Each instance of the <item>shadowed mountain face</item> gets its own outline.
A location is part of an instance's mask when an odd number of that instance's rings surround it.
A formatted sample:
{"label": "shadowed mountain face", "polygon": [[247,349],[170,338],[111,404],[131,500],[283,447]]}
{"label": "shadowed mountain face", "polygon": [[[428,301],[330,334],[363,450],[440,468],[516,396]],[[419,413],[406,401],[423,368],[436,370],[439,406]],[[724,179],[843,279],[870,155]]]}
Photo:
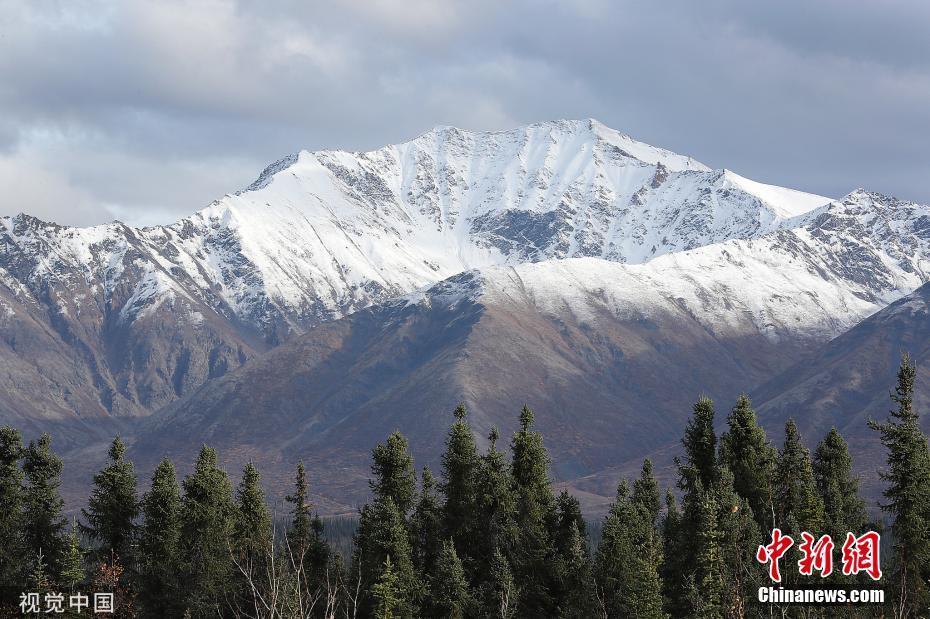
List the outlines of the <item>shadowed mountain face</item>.
{"label": "shadowed mountain face", "polygon": [[469,272],[445,281],[424,292],[367,309],[318,327],[173,404],[147,420],[134,443],[134,455],[148,467],[164,452],[188,463],[202,441],[217,447],[233,471],[250,459],[258,462],[270,484],[283,492],[295,461],[303,458],[322,478],[317,488],[331,510],[348,509],[365,498],[370,447],[397,428],[409,438],[418,461],[436,465],[451,418],[450,411],[460,400],[468,403],[474,428],[482,438],[495,425],[508,437],[523,402],[534,409],[552,455],[555,478],[568,481],[617,467],[677,440],[689,416],[691,403],[702,392],[724,403],[786,368],[827,338],[796,327],[801,317],[816,325],[816,306],[795,301],[796,315],[769,316],[760,321],[752,300],[709,295],[705,286],[720,282],[712,267],[703,275],[685,279],[672,268],[637,268],[585,259]]}
{"label": "shadowed mountain face", "polygon": [[784,420],[793,416],[808,443],[815,444],[835,425],[848,440],[856,467],[862,476],[864,487],[870,496],[877,497],[881,490],[876,470],[884,465],[886,454],[875,432],[866,427],[869,419],[883,421],[894,406],[889,396],[895,385],[897,369],[903,352],[908,352],[916,364],[918,373],[915,391],[915,405],[921,414],[924,429],[930,432],[930,285],[926,285],[864,320],[852,329],[829,342],[803,361],[753,391],[763,421],[771,435],[780,439]]}

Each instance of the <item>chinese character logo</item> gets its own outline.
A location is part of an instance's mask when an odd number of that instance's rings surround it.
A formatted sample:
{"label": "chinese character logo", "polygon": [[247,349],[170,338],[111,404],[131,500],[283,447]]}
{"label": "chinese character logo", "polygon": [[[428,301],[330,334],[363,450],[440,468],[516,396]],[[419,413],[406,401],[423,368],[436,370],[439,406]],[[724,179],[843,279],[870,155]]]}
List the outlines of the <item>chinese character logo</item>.
{"label": "chinese character logo", "polygon": [[[880,534],[874,531],[870,531],[860,536],[849,531],[842,547],[842,574],[847,575],[855,575],[864,572],[877,582],[882,576],[880,565]],[[819,538],[808,532],[801,532],[802,543],[797,547],[803,557],[797,562],[800,575],[811,576],[816,571],[822,577],[828,577],[833,571],[833,553],[835,545],[830,535],[824,535]],[[769,565],[769,576],[773,582],[780,583],[782,578],[779,561],[796,542],[790,535],[784,535],[780,529],[773,529],[770,544],[758,546],[756,557],[760,563]]]}

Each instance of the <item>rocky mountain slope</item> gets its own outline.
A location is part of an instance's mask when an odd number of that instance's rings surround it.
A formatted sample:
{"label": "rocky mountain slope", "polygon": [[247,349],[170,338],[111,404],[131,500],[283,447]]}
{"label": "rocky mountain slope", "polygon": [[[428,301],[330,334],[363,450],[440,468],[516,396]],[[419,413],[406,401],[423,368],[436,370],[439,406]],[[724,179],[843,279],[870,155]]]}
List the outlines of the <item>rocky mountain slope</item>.
{"label": "rocky mountain slope", "polygon": [[796,219],[827,202],[827,198],[756,183],[727,171],[713,171],[690,158],[643,144],[592,120],[548,122],[500,133],[474,133],[441,126],[411,141],[367,153],[303,152],[273,164],[248,188],[170,226],[137,229],[118,223],[88,228],[67,228],[24,215],[0,218],[0,357],[8,371],[0,377],[0,416],[39,421],[145,415],[307,328],[475,267],[579,256],[631,263],[732,238],[750,238],[797,224]]}

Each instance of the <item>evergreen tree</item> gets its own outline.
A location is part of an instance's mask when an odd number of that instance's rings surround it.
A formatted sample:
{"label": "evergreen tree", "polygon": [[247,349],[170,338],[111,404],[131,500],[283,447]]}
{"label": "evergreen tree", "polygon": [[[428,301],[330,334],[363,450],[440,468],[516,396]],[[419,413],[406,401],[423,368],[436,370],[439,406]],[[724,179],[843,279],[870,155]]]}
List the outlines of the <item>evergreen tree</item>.
{"label": "evergreen tree", "polygon": [[726,466],[718,468],[718,476],[714,494],[718,507],[717,523],[719,534],[718,546],[722,562],[722,578],[723,588],[721,602],[726,616],[738,617],[745,616],[751,597],[760,586],[767,582],[767,575],[762,565],[755,560],[755,551],[759,544],[763,543],[762,535],[746,500],[738,496],[733,485],[733,475]]}
{"label": "evergreen tree", "polygon": [[18,431],[10,427],[1,427],[0,432],[0,504],[2,508],[0,512],[0,587],[17,587],[23,584],[26,577],[23,560],[25,553],[23,537],[24,521],[24,499],[22,486],[23,477],[19,462],[23,454],[21,435]]}
{"label": "evergreen tree", "polygon": [[476,532],[476,483],[479,461],[477,450],[471,428],[467,421],[467,412],[464,404],[460,404],[454,411],[455,420],[449,432],[446,442],[446,449],[442,456],[442,468],[443,482],[440,489],[444,497],[443,512],[444,535],[451,539],[455,545],[463,551],[462,559],[469,564],[473,547],[471,542]]}
{"label": "evergreen tree", "polygon": [[414,565],[424,580],[434,573],[442,546],[442,518],[441,509],[435,491],[436,482],[429,468],[424,466],[421,477],[421,489],[418,501],[411,520],[411,546]]}
{"label": "evergreen tree", "polygon": [[823,529],[824,510],[822,500],[818,494],[809,453],[802,443],[794,419],[789,419],[785,427],[785,439],[783,447],[778,456],[775,484],[776,510],[776,521],[784,532],[798,534],[803,531],[818,532]]}
{"label": "evergreen tree", "polygon": [[723,616],[723,569],[720,548],[720,533],[718,525],[718,505],[711,490],[701,492],[699,503],[696,536],[696,546],[697,552],[694,558],[694,572],[691,604],[694,610],[693,616],[704,618],[715,618]]}
{"label": "evergreen tree", "polygon": [[719,461],[733,473],[734,487],[738,495],[746,499],[761,530],[770,530],[775,526],[773,479],[776,453],[769,443],[763,429],[756,423],[756,416],[746,395],[741,395],[728,418],[728,430],[721,438]]}
{"label": "evergreen tree", "polygon": [[890,580],[898,616],[913,616],[925,610],[930,602],[930,500],[930,455],[927,440],[919,425],[919,414],[914,407],[913,397],[916,369],[909,356],[904,354],[897,375],[897,384],[891,400],[897,405],[884,424],[869,420],[869,426],[880,434],[882,443],[888,451],[888,468],[879,474],[887,485],[884,494],[887,501],[880,507],[895,518],[892,527],[894,562]]}
{"label": "evergreen tree", "polygon": [[373,451],[372,479],[369,483],[376,500],[384,500],[390,498],[399,512],[405,517],[411,510],[416,491],[416,481],[412,458],[408,452],[408,443],[405,437],[399,432],[393,432],[384,444],[378,444]]}
{"label": "evergreen tree", "polygon": [[509,564],[503,553],[497,548],[491,556],[489,564],[488,578],[482,586],[482,603],[481,616],[502,619],[513,619],[516,615],[519,604],[520,592]]}
{"label": "evergreen tree", "polygon": [[395,573],[392,566],[390,556],[386,556],[378,579],[373,588],[373,595],[375,603],[374,618],[379,619],[393,619],[405,616],[397,611],[401,605],[400,594]]}
{"label": "evergreen tree", "polygon": [[285,497],[285,501],[291,504],[291,521],[288,533],[288,544],[292,547],[294,555],[299,558],[296,562],[302,562],[311,545],[312,531],[312,505],[309,499],[309,487],[306,476],[305,464],[301,461],[297,466],[294,493]]}
{"label": "evergreen tree", "polygon": [[824,505],[824,530],[831,535],[834,540],[844,539],[847,532],[863,531],[867,525],[868,519],[865,509],[865,504],[859,494],[859,478],[852,475],[852,462],[847,443],[834,426],[816,448],[812,464],[818,493],[822,497]]}
{"label": "evergreen tree", "polygon": [[676,500],[670,489],[667,489],[665,502],[666,506],[666,512],[662,521],[663,561],[660,566],[660,574],[662,583],[663,607],[667,613],[674,617],[685,616],[690,607],[685,586],[688,564],[685,554],[682,550],[683,539],[682,532],[682,517]]}
{"label": "evergreen tree", "polygon": [[373,451],[372,478],[370,482],[374,501],[361,509],[358,529],[355,538],[355,552],[353,560],[353,581],[361,580],[363,592],[362,607],[366,612],[374,612],[376,604],[375,587],[387,557],[391,558],[391,574],[396,586],[397,604],[392,611],[403,617],[411,616],[419,603],[422,593],[421,583],[414,570],[407,517],[415,497],[415,476],[412,459],[407,450],[407,441],[399,432],[393,432],[384,444],[377,445]]}
{"label": "evergreen tree", "polygon": [[421,600],[421,584],[414,570],[405,520],[395,505],[392,497],[388,496],[363,506],[356,535],[353,567],[356,571],[352,579],[353,583],[360,578],[364,594],[361,603],[363,613],[373,612],[379,601],[377,590],[379,577],[383,577],[382,571],[389,557],[391,561],[391,578],[394,603],[391,608],[396,615],[402,617],[411,617]]}
{"label": "evergreen tree", "polygon": [[660,500],[658,484],[654,476],[653,467],[652,462],[647,458],[643,463],[640,478],[634,482],[631,500],[636,504],[644,508],[646,512],[649,516],[653,526],[657,526],[660,510]]}
{"label": "evergreen tree", "polygon": [[135,520],[138,515],[137,481],[132,462],[125,459],[125,446],[117,435],[109,449],[107,466],[93,476],[93,490],[88,502],[88,508],[82,511],[86,524],[81,524],[81,530],[88,538],[97,543],[92,556],[99,562],[112,561],[113,556],[119,557],[123,565],[133,566],[132,548],[135,538]]}
{"label": "evergreen tree", "polygon": [[554,498],[548,474],[549,457],[540,434],[532,429],[533,413],[524,405],[520,417],[521,428],[514,436],[512,442],[512,469],[516,499],[516,519],[518,539],[511,558],[514,575],[524,593],[521,597],[521,614],[532,616],[550,616],[555,612],[551,593],[557,577],[554,562],[554,547],[551,535],[555,522]]}
{"label": "evergreen tree", "polygon": [[62,460],[51,449],[51,438],[47,433],[42,435],[38,441],[31,441],[25,451],[23,458],[23,470],[26,482],[24,490],[24,534],[26,550],[29,557],[37,558],[41,550],[47,575],[54,583],[61,574],[62,563],[67,545],[67,541],[64,532],[66,521],[62,513],[63,501],[59,493],[60,477],[63,466]]}
{"label": "evergreen tree", "polygon": [[270,559],[273,549],[271,518],[266,505],[264,492],[261,487],[259,472],[251,461],[245,467],[236,495],[236,504],[231,547],[236,568],[233,572],[236,578],[241,580],[239,595],[235,602],[243,608],[252,608],[255,604],[255,593],[251,587],[256,587],[257,594],[263,598],[268,594]]}
{"label": "evergreen tree", "polygon": [[68,541],[66,550],[63,559],[61,582],[71,591],[85,580],[84,561],[84,554],[78,536],[78,523],[74,521],[68,536]]}
{"label": "evergreen tree", "polygon": [[[691,469],[698,478],[704,488],[711,488],[716,480],[717,472],[717,456],[716,449],[717,441],[714,429],[714,411],[713,402],[703,395],[693,406],[693,415],[689,421],[682,441],[685,451],[685,465]],[[688,482],[687,476],[684,481]],[[684,486],[683,490],[689,489]]]}
{"label": "evergreen tree", "polygon": [[204,445],[200,451],[193,471],[183,482],[183,494],[181,514],[181,529],[182,573],[187,605],[194,615],[217,614],[222,606],[230,589],[233,567],[230,554],[231,536],[235,512],[230,481],[224,471],[218,468],[216,451]]}
{"label": "evergreen tree", "polygon": [[586,524],[583,518],[578,500],[563,489],[557,499],[557,525],[555,535],[557,575],[557,584],[554,594],[557,616],[582,618],[592,616],[595,610],[592,604],[594,598],[592,568],[586,538]]}
{"label": "evergreen tree", "polygon": [[154,470],[150,490],[144,496],[140,505],[143,519],[139,532],[138,563],[138,589],[143,616],[150,617],[180,616],[182,612],[180,565],[181,498],[174,466],[170,460],[164,458]]}
{"label": "evergreen tree", "polygon": [[465,573],[462,563],[459,559],[451,540],[442,541],[442,546],[436,566],[435,576],[431,579],[430,590],[430,598],[431,616],[455,619],[462,619],[469,614],[473,607],[474,601]]}
{"label": "evergreen tree", "polygon": [[518,534],[516,520],[516,500],[513,475],[505,455],[496,446],[499,435],[496,428],[492,428],[489,437],[490,444],[488,450],[481,458],[478,474],[477,491],[478,530],[481,532],[473,542],[477,548],[478,567],[475,571],[479,582],[487,582],[492,574],[491,563],[495,554],[499,552],[508,558],[513,552]]}
{"label": "evergreen tree", "polygon": [[628,483],[624,480],[618,485],[617,496],[604,521],[601,543],[597,547],[595,562],[595,576],[598,600],[602,606],[602,612],[612,618],[640,618],[663,617],[662,604],[662,587],[658,571],[662,560],[661,545],[657,531],[650,521],[651,516],[643,505],[632,502]]}

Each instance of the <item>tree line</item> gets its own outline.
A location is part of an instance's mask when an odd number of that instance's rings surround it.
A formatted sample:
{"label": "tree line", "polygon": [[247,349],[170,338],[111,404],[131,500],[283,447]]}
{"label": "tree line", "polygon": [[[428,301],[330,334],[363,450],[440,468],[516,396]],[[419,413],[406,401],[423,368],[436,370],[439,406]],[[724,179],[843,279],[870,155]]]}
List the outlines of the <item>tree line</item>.
{"label": "tree line", "polygon": [[[633,617],[855,616],[855,609],[766,608],[754,603],[757,588],[771,583],[754,554],[776,526],[788,535],[808,531],[837,538],[880,525],[869,520],[846,442],[835,428],[809,453],[793,420],[788,420],[779,450],[769,442],[747,397],[741,395],[726,419],[726,431],[716,436],[714,403],[702,396],[694,405],[677,460],[677,490],[661,492],[649,459],[635,480],[622,480],[601,526],[600,540],[592,549],[579,501],[568,492],[554,493],[549,474],[549,456],[530,410],[524,406],[507,452],[499,447],[499,431],[491,430],[488,449],[479,451],[464,405],[456,407],[437,478],[426,466],[417,475],[406,439],[397,431],[372,450],[371,501],[361,508],[351,556],[345,558],[326,543],[323,521],[313,511],[306,468],[297,465],[284,526],[272,517],[256,466],[247,464],[235,489],[210,446],[201,447],[192,472],[179,482],[172,462],[166,458],[154,469],[149,490],[140,496],[135,470],[119,437],[112,442],[105,467],[93,476],[93,489],[79,520],[67,522],[59,490],[62,465],[47,434],[25,446],[18,431],[0,427],[0,575],[7,611],[16,611],[16,592],[95,590],[115,593],[117,616],[164,617],[568,617]],[[869,615],[922,616],[930,603],[930,454],[913,405],[915,366],[904,356],[892,398],[895,406],[884,423],[869,422],[888,450],[884,510],[890,518],[891,552],[882,585],[889,594],[885,608],[858,611]],[[837,586],[863,584],[861,577],[835,572],[817,584]],[[786,569],[785,587],[803,580],[796,570]]]}

